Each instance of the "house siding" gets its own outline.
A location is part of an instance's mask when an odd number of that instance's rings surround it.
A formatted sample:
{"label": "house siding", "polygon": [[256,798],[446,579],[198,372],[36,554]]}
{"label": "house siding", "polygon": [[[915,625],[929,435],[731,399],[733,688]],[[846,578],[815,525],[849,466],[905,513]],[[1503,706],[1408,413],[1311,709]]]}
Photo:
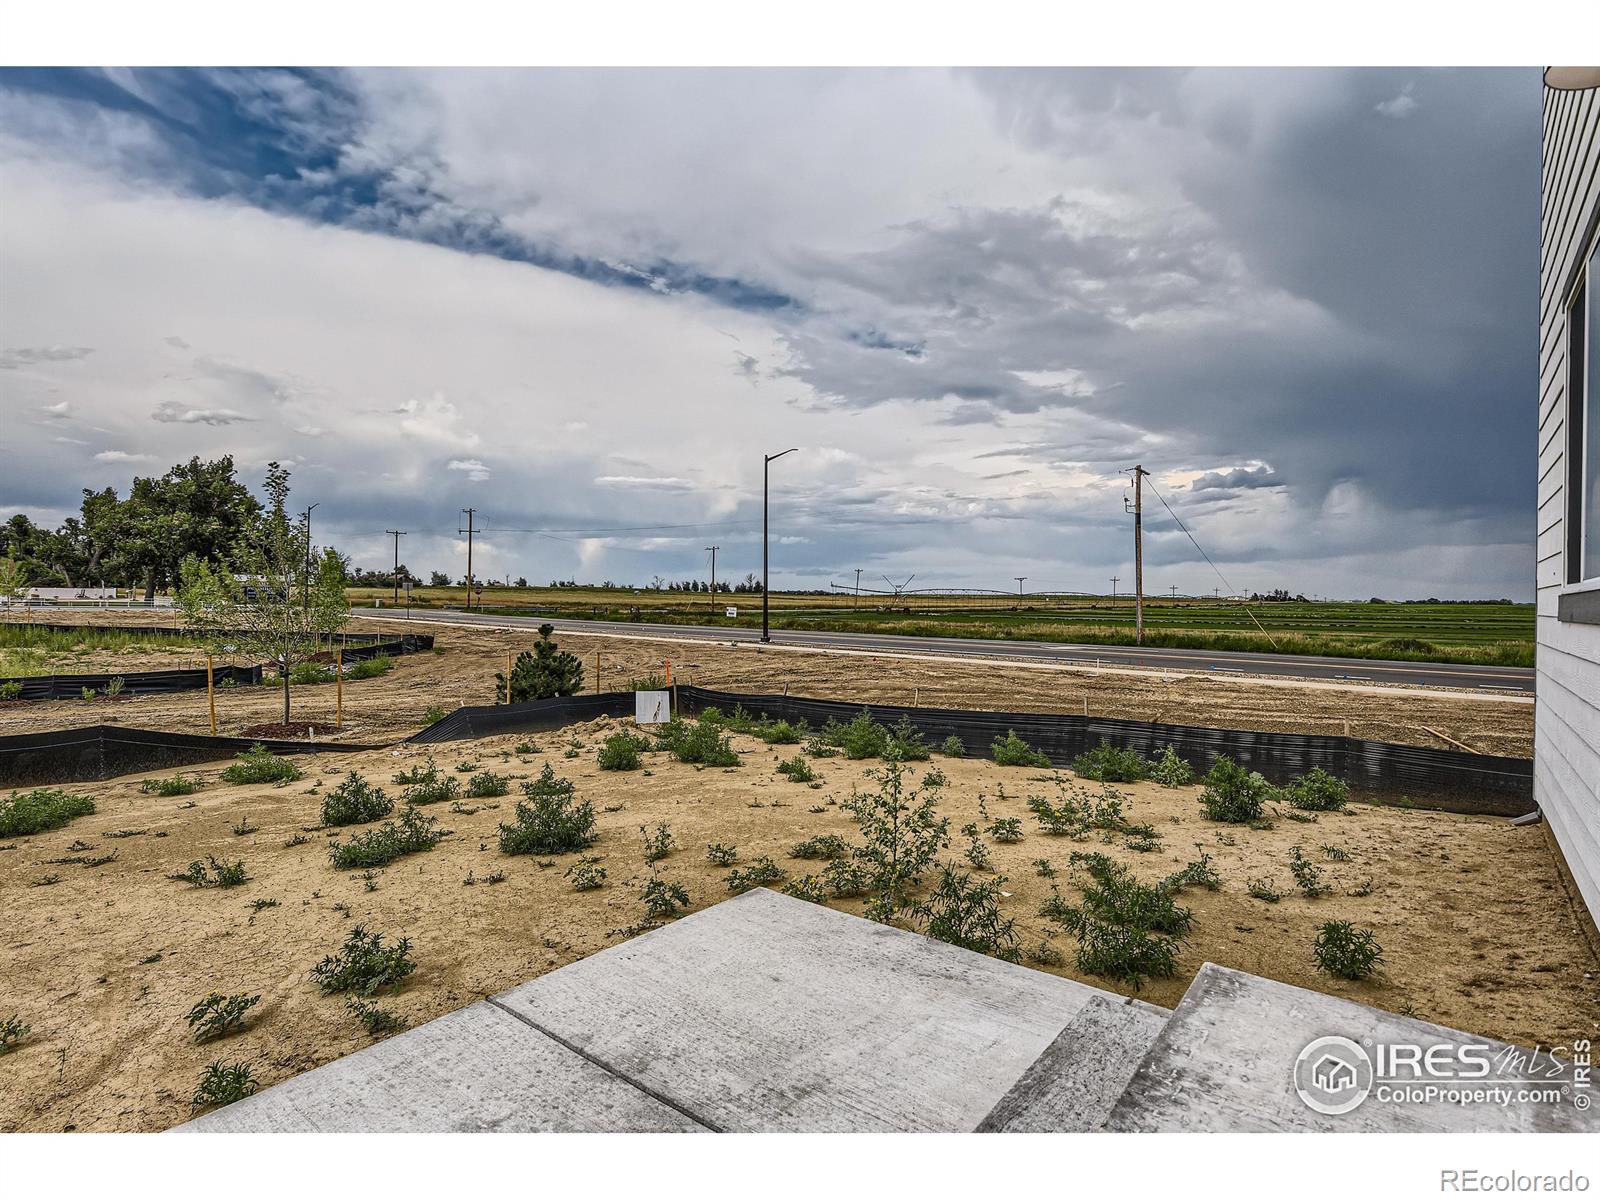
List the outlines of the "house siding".
{"label": "house siding", "polygon": [[[1600,201],[1600,90],[1544,92],[1540,263],[1541,277],[1537,430],[1539,486],[1536,523],[1537,649],[1537,693],[1535,727],[1535,795],[1590,914],[1600,920],[1600,626],[1558,619],[1558,598],[1567,587],[1568,568],[1566,539],[1568,395],[1566,304]],[[1591,303],[1600,301],[1600,285],[1590,289]]]}

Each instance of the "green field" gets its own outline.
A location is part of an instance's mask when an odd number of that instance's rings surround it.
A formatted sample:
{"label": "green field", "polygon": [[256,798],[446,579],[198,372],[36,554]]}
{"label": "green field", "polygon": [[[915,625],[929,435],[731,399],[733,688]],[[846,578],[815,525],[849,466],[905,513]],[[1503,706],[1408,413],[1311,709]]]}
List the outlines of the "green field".
{"label": "green field", "polygon": [[[1532,667],[1534,648],[1534,606],[1496,603],[1222,602],[1162,599],[1145,601],[1146,645],[1158,646]],[[1020,601],[992,595],[921,595],[902,598],[774,593],[770,599],[772,628],[1126,645],[1134,642],[1134,605],[1131,597],[1024,597]],[[758,594],[706,595],[626,589],[576,588],[485,588],[480,601],[485,613],[749,628],[761,624],[761,598]],[[413,607],[444,608],[465,606],[464,588],[414,589]],[[390,595],[382,590],[352,589],[351,602],[365,606],[380,597],[388,607]],[[727,606],[738,606],[737,617],[724,616]]]}

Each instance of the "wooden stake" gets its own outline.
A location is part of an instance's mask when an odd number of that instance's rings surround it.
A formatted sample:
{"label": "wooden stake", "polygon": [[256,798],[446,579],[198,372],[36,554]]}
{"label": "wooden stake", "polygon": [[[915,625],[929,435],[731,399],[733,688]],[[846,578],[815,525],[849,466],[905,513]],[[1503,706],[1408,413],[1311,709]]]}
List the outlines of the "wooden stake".
{"label": "wooden stake", "polygon": [[595,680],[595,690],[597,694],[601,692],[601,652],[597,648],[596,655]]}
{"label": "wooden stake", "polygon": [[208,651],[206,656],[207,668],[207,682],[208,702],[210,717],[210,729],[212,737],[217,735],[217,720],[216,713],[212,654]]}
{"label": "wooden stake", "polygon": [[[507,650],[507,658],[505,692],[505,703],[509,704],[511,701],[511,681],[513,662],[513,651]],[[497,696],[497,703],[501,702]]]}
{"label": "wooden stake", "polygon": [[346,635],[342,634],[340,644],[336,652],[336,719],[335,726],[336,730],[342,729],[342,687],[343,673],[342,668],[344,647],[347,639]]}
{"label": "wooden stake", "polygon": [[672,685],[672,675],[670,659],[665,659],[665,684],[669,689]]}

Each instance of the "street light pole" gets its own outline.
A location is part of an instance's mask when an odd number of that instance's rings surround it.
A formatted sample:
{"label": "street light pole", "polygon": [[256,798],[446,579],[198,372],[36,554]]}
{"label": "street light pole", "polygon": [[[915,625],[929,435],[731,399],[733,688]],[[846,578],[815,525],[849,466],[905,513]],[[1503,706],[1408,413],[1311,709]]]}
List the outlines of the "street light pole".
{"label": "street light pole", "polygon": [[306,607],[308,603],[308,594],[309,576],[311,564],[311,553],[312,539],[311,535],[312,523],[311,513],[320,502],[311,504],[305,511],[306,527],[305,562],[302,583],[302,608]]}
{"label": "street light pole", "polygon": [[762,588],[762,634],[760,640],[764,643],[770,642],[769,609],[769,548],[768,544],[769,468],[771,462],[789,453],[795,452],[798,448],[790,448],[777,454],[764,455],[763,476],[763,565]]}
{"label": "street light pole", "polygon": [[1027,577],[1025,576],[1013,577],[1019,583],[1019,598],[1023,597],[1023,583]]}
{"label": "street light pole", "polygon": [[387,530],[385,532],[393,536],[394,540],[394,570],[392,579],[393,587],[392,606],[398,606],[398,599],[400,583],[399,577],[398,540],[400,536],[405,536],[407,531]]}

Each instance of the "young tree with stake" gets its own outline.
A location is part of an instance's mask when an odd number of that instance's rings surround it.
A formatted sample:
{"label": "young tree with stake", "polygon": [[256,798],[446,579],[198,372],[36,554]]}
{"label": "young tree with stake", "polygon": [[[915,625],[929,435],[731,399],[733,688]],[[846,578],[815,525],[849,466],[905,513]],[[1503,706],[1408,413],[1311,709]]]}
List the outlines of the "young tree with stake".
{"label": "young tree with stake", "polygon": [[183,560],[177,600],[188,627],[217,649],[225,641],[241,653],[270,659],[279,669],[283,690],[283,722],[289,723],[291,710],[290,677],[294,667],[317,657],[324,640],[348,624],[349,610],[344,591],[344,568],[336,551],[327,548],[313,562],[308,579],[309,531],[304,520],[292,521],[287,510],[289,472],[276,463],[269,464],[265,488],[269,506],[253,535],[237,554],[233,569],[190,554]]}

